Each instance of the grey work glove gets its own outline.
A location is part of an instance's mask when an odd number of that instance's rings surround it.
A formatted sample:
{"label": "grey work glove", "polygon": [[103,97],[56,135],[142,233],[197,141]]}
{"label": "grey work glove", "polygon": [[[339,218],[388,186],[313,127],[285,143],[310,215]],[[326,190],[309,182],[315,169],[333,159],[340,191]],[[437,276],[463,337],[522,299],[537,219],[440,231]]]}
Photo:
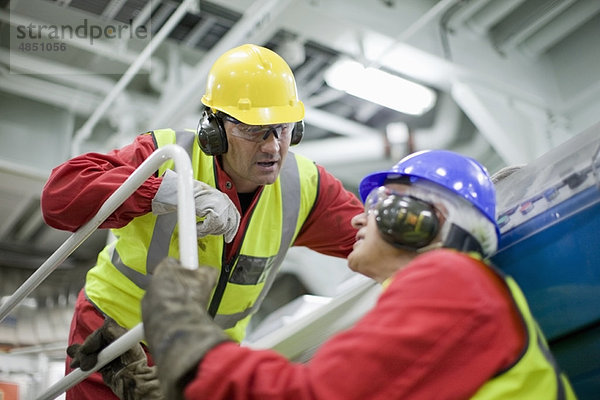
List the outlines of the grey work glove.
{"label": "grey work glove", "polygon": [[[209,235],[224,235],[225,242],[230,243],[233,239],[239,226],[240,218],[240,214],[233,203],[226,194],[201,181],[193,180],[193,192],[195,203],[196,216],[204,219],[197,223],[197,234],[199,238]],[[162,182],[155,196],[152,201],[152,212],[157,215],[169,213],[173,212],[177,210],[177,173],[171,170],[166,170],[163,176]]]}
{"label": "grey work glove", "polygon": [[[117,397],[122,400],[144,399],[161,400],[165,398],[160,390],[157,373],[157,368],[148,366],[146,355],[139,342],[128,351],[107,364],[99,370],[106,385],[110,387]],[[112,318],[107,318],[104,324],[87,337],[83,344],[73,344],[67,348],[67,354],[72,357],[71,368],[80,368],[84,371],[91,370],[97,363],[98,354],[113,341],[128,331],[119,325]]]}
{"label": "grey work glove", "polygon": [[218,344],[231,339],[213,322],[206,309],[217,274],[217,269],[201,266],[196,270],[185,269],[174,258],[166,258],[158,265],[141,303],[145,334],[152,356],[158,367],[158,373],[162,390],[168,399],[182,399],[185,385],[206,353]]}

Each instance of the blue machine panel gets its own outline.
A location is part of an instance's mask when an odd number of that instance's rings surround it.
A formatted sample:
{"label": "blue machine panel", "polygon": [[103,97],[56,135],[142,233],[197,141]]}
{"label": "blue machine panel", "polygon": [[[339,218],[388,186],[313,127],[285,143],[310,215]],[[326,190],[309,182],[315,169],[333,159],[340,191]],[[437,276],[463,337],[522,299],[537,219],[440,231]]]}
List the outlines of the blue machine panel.
{"label": "blue machine panel", "polygon": [[497,218],[502,234],[498,253],[493,257],[493,263],[516,280],[524,291],[533,313],[547,337],[558,362],[568,375],[580,399],[600,399],[600,126],[595,126],[529,164],[497,184],[498,212]]}

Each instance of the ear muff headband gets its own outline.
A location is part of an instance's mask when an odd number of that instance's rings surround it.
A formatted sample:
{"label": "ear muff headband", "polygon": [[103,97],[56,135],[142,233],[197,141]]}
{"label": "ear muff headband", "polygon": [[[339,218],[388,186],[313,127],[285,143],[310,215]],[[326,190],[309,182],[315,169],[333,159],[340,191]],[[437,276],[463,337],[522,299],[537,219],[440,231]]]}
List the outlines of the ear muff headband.
{"label": "ear muff headband", "polygon": [[[207,155],[217,156],[226,153],[228,149],[228,143],[225,129],[221,118],[209,109],[203,111],[198,127],[198,142],[201,149]],[[294,145],[299,144],[303,136],[304,128],[304,123],[302,120],[295,123],[291,138],[290,145]]]}
{"label": "ear muff headband", "polygon": [[436,238],[440,227],[440,223],[434,207],[430,204],[416,198],[409,196],[397,194],[392,192],[384,198],[378,200],[373,209],[377,226],[384,239],[396,247],[412,250],[416,250],[429,244]]}
{"label": "ear muff headband", "polygon": [[485,254],[480,243],[468,232],[459,226],[452,223],[446,239],[444,243],[444,247],[449,248],[455,249],[464,252],[477,252],[481,254]]}

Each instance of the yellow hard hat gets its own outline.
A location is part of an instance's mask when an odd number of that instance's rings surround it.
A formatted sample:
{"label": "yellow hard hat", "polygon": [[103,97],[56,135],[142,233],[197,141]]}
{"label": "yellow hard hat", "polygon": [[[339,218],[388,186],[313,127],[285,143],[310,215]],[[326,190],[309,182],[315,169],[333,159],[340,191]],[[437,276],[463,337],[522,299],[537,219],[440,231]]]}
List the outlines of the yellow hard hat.
{"label": "yellow hard hat", "polygon": [[206,92],[201,100],[204,105],[214,110],[218,110],[230,115],[243,123],[254,125],[265,125],[299,121],[303,119],[305,111],[303,103],[298,99],[295,79],[290,68],[281,56],[266,48],[250,44],[245,44],[227,51],[219,57],[213,65],[208,75]]}

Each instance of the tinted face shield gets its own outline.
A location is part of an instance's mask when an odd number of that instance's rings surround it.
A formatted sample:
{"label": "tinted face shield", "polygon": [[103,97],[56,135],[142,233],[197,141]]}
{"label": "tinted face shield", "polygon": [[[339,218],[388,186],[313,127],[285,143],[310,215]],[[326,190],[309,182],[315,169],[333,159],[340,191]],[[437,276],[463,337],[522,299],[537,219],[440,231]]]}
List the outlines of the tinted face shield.
{"label": "tinted face shield", "polygon": [[438,235],[441,225],[435,208],[429,203],[407,194],[402,194],[382,186],[371,191],[365,202],[365,213],[374,215],[377,226],[384,239],[396,247],[414,251],[431,244]]}

